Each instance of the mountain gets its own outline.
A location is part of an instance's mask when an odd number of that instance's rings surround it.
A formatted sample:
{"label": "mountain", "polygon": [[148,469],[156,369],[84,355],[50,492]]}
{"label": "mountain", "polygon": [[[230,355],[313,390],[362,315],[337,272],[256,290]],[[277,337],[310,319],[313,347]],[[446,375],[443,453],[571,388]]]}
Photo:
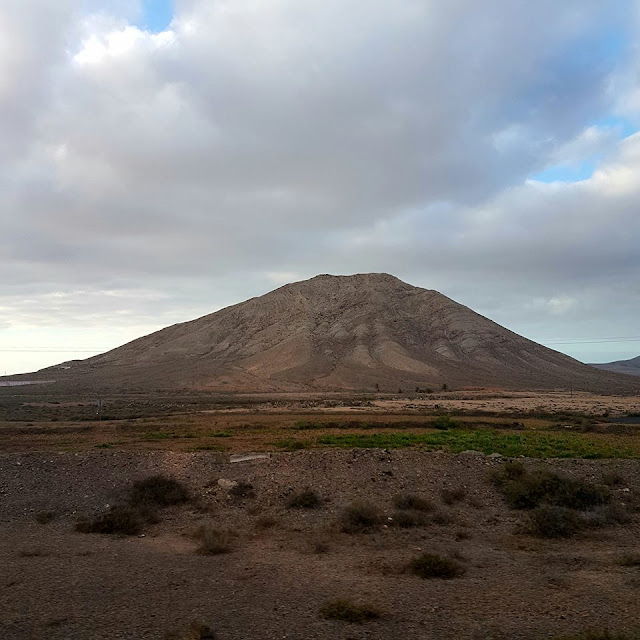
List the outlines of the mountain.
{"label": "mountain", "polygon": [[611,362],[609,363],[603,363],[593,364],[590,366],[603,370],[630,375],[640,376],[640,356],[631,359]]}
{"label": "mountain", "polygon": [[638,385],[631,378],[597,370],[515,334],[436,291],[414,287],[388,274],[360,274],[349,276],[321,275],[306,281],[289,284],[271,292],[189,322],[177,324],[131,342],[106,353],[85,360],[69,362],[40,371],[40,376],[74,386],[134,388],[190,388],[231,391],[373,390],[377,387],[382,391],[412,390],[417,387],[439,389],[445,384],[451,389],[474,386],[516,389],[567,388],[601,391],[635,391]]}

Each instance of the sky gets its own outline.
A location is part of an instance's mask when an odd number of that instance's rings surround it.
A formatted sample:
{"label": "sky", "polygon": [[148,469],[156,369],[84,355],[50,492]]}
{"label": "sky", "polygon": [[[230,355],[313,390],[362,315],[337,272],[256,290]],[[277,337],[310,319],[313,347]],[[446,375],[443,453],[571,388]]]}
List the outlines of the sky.
{"label": "sky", "polygon": [[602,0],[393,0],[3,0],[0,6],[0,375],[24,372],[102,352],[170,324],[189,320],[318,273],[388,272],[416,286],[435,289],[516,332],[586,362],[602,362],[640,355],[640,4],[636,1]]}

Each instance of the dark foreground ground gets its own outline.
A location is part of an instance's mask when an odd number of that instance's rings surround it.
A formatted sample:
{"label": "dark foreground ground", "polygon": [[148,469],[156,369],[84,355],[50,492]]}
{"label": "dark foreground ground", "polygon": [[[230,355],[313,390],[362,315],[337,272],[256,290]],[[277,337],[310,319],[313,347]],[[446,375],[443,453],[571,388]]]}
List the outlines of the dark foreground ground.
{"label": "dark foreground ground", "polygon": [[[10,453],[0,454],[0,637],[4,640],[163,639],[195,622],[211,626],[218,640],[503,639],[553,638],[594,628],[629,633],[640,626],[640,566],[625,566],[623,559],[640,553],[640,516],[637,512],[640,472],[639,460],[526,460],[526,467],[552,469],[596,484],[617,477],[611,492],[631,512],[631,522],[583,531],[573,538],[547,540],[520,533],[525,514],[508,508],[489,479],[489,473],[506,462],[479,454],[453,454],[415,449],[318,449],[273,453],[270,458],[231,464],[215,452],[105,450],[95,451]],[[75,532],[77,517],[105,510],[132,481],[158,472],[185,482],[194,497],[189,503],[164,510],[160,523],[148,526],[143,536],[121,537]],[[393,518],[393,497],[402,492],[418,493],[436,505],[423,526],[400,530],[391,519],[370,533],[344,534],[336,523],[341,510],[353,500],[369,500]],[[407,564],[424,550],[457,560],[466,572],[451,580],[417,578],[406,571]],[[327,601],[340,597],[378,608],[383,617],[361,625],[321,618],[318,612]],[[206,521],[230,535],[231,551],[221,555],[199,555],[193,533]],[[292,493],[311,487],[324,501],[314,510],[288,509],[286,503]],[[254,497],[232,497],[222,480],[244,481],[253,485]],[[458,490],[443,496],[443,489]]]}

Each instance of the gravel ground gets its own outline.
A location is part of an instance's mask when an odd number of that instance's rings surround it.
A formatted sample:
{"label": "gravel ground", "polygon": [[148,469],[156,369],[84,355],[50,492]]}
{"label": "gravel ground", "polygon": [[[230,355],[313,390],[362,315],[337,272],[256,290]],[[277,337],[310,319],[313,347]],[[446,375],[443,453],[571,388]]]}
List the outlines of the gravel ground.
{"label": "gravel ground", "polygon": [[[627,630],[640,626],[640,567],[622,567],[620,557],[626,553],[640,553],[640,515],[627,524],[593,531],[568,540],[539,540],[517,532],[524,514],[507,509],[488,480],[489,471],[503,462],[480,455],[452,455],[411,450],[319,450],[274,454],[269,459],[229,464],[213,453],[157,452],[108,452],[0,454],[0,637],[6,640],[159,639],[196,621],[211,626],[218,640],[409,639],[536,639],[593,628]],[[103,511],[135,480],[158,472],[180,478],[190,489],[195,500],[185,506],[166,509],[159,524],[148,527],[143,537],[119,537],[77,533],[73,527],[79,515]],[[401,530],[391,525],[369,534],[347,535],[335,523],[342,508],[353,500],[370,500],[391,517],[393,496],[402,492],[417,492],[437,504],[436,515],[425,527]],[[622,500],[635,501],[640,487],[640,466],[637,461],[525,461],[597,482],[605,471],[617,471],[626,482],[614,491]],[[422,550],[457,558],[467,572],[454,580],[420,580],[403,569]],[[318,609],[334,597],[377,606],[383,613],[381,619],[360,625],[321,619]],[[233,533],[233,552],[215,556],[197,555],[193,533],[203,521]],[[311,511],[286,509],[286,497],[310,486],[324,499],[321,508]],[[218,481],[222,479],[252,483],[256,497],[236,501]],[[443,504],[441,489],[464,487],[464,499],[452,505]],[[37,524],[36,515],[53,511],[57,517],[48,524]],[[265,529],[266,515],[275,521]],[[319,542],[327,552],[318,553]]]}

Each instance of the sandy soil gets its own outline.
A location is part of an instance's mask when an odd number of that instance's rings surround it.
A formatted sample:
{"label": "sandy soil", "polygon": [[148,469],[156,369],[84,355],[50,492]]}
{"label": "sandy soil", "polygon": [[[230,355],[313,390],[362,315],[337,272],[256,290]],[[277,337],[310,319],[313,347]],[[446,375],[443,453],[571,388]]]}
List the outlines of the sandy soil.
{"label": "sandy soil", "polygon": [[[320,450],[275,454],[266,460],[229,464],[214,453],[162,451],[136,452],[102,450],[74,453],[3,453],[0,458],[0,637],[7,640],[156,639],[195,621],[211,625],[219,640],[408,639],[540,639],[590,628],[632,629],[640,618],[640,568],[620,566],[620,556],[639,551],[640,515],[629,524],[593,531],[570,540],[542,541],[517,532],[522,514],[507,509],[488,480],[489,470],[503,463],[485,456],[432,453],[416,450]],[[166,511],[160,524],[149,527],[144,537],[122,538],[74,532],[77,515],[103,510],[132,480],[159,472],[175,476],[187,484],[198,501]],[[391,526],[370,534],[341,534],[335,523],[340,510],[353,499],[369,499],[390,515],[394,494],[415,491],[437,503],[442,517],[422,528],[402,530]],[[574,476],[599,482],[604,471],[618,470],[626,482],[614,492],[627,502],[636,500],[640,486],[640,469],[637,461],[527,461],[527,465],[553,467]],[[453,580],[420,580],[402,569],[422,549],[459,558],[467,573]],[[321,605],[337,596],[375,605],[385,612],[380,620],[361,625],[325,620],[318,615]],[[197,556],[192,533],[200,523],[209,520],[236,533],[233,552],[216,556]],[[290,493],[310,486],[325,499],[321,508],[307,513],[285,508]],[[221,478],[252,483],[257,496],[237,502],[218,483]],[[441,489],[465,487],[465,499],[449,507],[442,503]],[[37,524],[36,514],[53,510],[57,516],[50,524]],[[272,528],[260,529],[260,521],[267,514],[277,521]],[[327,553],[315,553],[318,540],[327,545]]]}

